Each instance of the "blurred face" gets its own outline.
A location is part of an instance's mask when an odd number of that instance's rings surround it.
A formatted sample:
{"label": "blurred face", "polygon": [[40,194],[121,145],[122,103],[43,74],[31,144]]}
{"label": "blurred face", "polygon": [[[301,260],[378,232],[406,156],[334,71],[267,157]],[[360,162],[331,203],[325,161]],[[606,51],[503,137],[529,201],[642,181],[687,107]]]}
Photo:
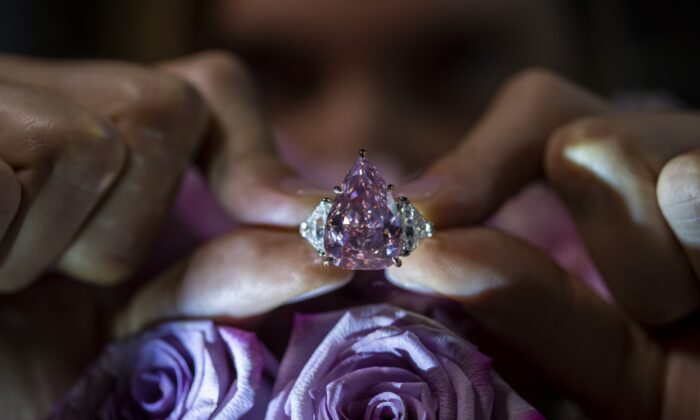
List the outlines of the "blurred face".
{"label": "blurred face", "polygon": [[566,38],[564,16],[548,0],[357,0],[344,2],[311,0],[215,0],[211,20],[220,39],[251,65],[259,83],[264,109],[283,139],[283,152],[292,165],[304,169],[308,176],[342,176],[360,148],[368,149],[372,159],[391,180],[405,179],[415,175],[435,158],[445,153],[461,139],[503,79],[516,70],[528,65],[541,65],[558,68],[563,64]]}

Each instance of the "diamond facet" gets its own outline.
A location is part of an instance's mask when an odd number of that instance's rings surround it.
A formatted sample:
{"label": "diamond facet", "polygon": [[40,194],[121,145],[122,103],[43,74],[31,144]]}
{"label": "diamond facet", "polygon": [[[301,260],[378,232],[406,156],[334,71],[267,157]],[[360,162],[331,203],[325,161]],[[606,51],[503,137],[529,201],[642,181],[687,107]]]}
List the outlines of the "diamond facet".
{"label": "diamond facet", "polygon": [[402,254],[407,255],[414,251],[423,239],[432,237],[433,233],[433,223],[427,222],[424,217],[412,204],[406,197],[400,197],[397,203],[397,207],[400,215],[403,232],[403,239]]}
{"label": "diamond facet", "polygon": [[331,200],[327,199],[323,199],[318,205],[307,219],[300,226],[300,233],[320,254],[324,254],[324,234],[326,221],[331,208]]}
{"label": "diamond facet", "polygon": [[361,270],[378,270],[391,266],[402,251],[402,229],[397,207],[391,194],[387,189],[386,183],[372,164],[361,154],[345,178],[340,191],[336,196],[327,219],[324,237],[324,246],[328,256],[333,258],[333,264],[346,269]]}

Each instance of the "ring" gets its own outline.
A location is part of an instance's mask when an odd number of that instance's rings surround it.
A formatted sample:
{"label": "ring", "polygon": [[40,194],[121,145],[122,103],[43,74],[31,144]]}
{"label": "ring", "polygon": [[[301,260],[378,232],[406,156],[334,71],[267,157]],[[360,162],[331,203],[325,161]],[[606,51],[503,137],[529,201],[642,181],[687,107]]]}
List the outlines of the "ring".
{"label": "ring", "polygon": [[335,199],[323,198],[311,214],[300,226],[300,234],[310,243],[323,259],[323,265],[332,265],[351,270],[380,270],[393,265],[401,267],[401,257],[409,256],[417,247],[422,240],[433,236],[434,225],[421,214],[405,196],[394,200],[392,193],[394,186],[386,183],[377,170],[366,158],[366,152],[362,148],[356,161],[340,186],[334,187]]}

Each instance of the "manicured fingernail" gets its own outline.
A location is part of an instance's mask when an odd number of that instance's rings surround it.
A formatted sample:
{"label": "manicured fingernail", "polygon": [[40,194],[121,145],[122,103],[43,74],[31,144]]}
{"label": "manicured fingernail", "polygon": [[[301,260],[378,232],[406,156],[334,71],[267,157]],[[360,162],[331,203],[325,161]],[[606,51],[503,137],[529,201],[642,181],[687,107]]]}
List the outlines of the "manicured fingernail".
{"label": "manicured fingernail", "polygon": [[334,283],[327,284],[315,289],[310,290],[287,301],[288,304],[296,303],[314,298],[334,291],[346,285],[350,281],[351,277],[348,280]]}
{"label": "manicured fingernail", "polygon": [[304,196],[312,195],[313,196],[319,196],[331,194],[328,191],[304,181],[298,178],[284,178],[279,184],[280,188],[284,191],[293,195]]}
{"label": "manicured fingernail", "polygon": [[413,181],[399,187],[399,194],[404,195],[413,201],[425,200],[431,197],[440,189],[443,184],[442,178],[437,175],[431,174],[427,174]]}
{"label": "manicured fingernail", "polygon": [[412,282],[408,282],[397,279],[393,274],[391,269],[385,269],[385,276],[388,281],[398,287],[406,290],[421,294],[438,294],[435,290],[425,285]]}

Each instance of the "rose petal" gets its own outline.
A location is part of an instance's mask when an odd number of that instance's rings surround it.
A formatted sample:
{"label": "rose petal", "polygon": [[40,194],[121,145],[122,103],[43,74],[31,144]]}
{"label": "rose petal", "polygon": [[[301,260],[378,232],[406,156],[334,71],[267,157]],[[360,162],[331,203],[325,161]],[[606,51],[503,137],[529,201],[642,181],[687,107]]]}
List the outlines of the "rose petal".
{"label": "rose petal", "polygon": [[[108,347],[98,361],[71,390],[52,415],[53,419],[84,419],[101,418],[105,419],[168,418],[188,419],[219,418],[225,419],[260,418],[270,394],[271,384],[277,365],[273,358],[257,340],[254,334],[226,326],[218,326],[210,321],[190,321],[163,324],[150,331]],[[254,417],[247,417],[252,413],[256,413]]]}
{"label": "rose petal", "polygon": [[374,305],[326,314],[296,316],[289,346],[280,366],[280,373],[274,387],[274,394],[265,419],[329,419],[352,418],[379,419],[383,416],[402,416],[406,418],[438,419],[542,418],[539,414],[500,380],[491,369],[490,359],[479,352],[477,348],[441,325],[427,318],[386,305]]}

